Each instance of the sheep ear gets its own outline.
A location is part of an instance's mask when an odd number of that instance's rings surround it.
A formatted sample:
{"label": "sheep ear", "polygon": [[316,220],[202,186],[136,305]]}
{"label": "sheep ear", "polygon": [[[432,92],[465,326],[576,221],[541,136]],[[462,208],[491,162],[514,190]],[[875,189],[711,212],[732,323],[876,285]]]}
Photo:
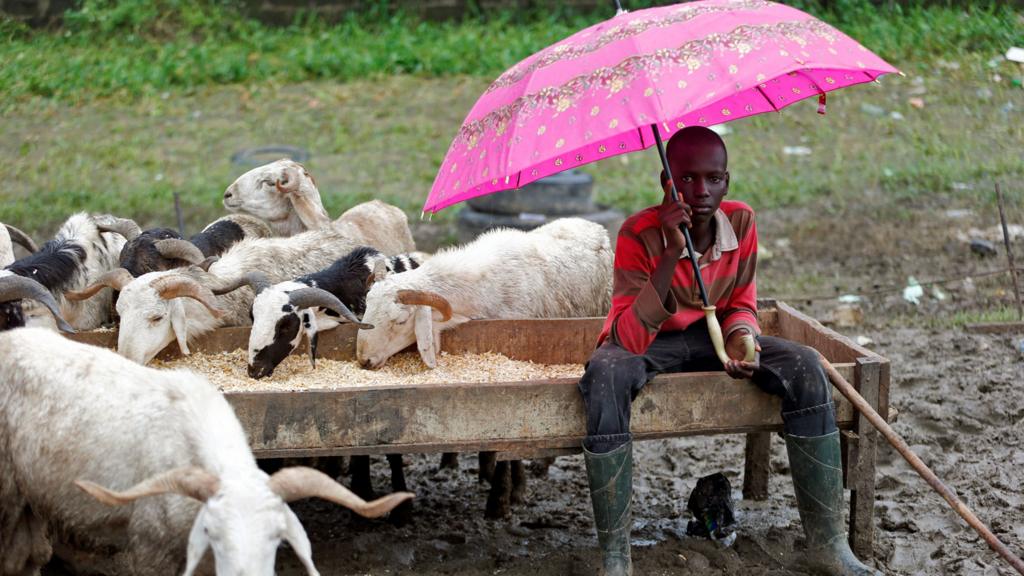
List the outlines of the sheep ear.
{"label": "sheep ear", "polygon": [[196,519],[191,530],[188,540],[187,555],[187,563],[184,576],[192,576],[199,564],[209,546],[209,540],[205,530],[205,513],[201,510]]}
{"label": "sheep ear", "polygon": [[171,307],[170,316],[171,325],[177,341],[180,350],[183,355],[190,355],[190,351],[187,343],[187,323],[184,304],[180,299],[176,299],[170,302]]}
{"label": "sheep ear", "polygon": [[286,528],[284,536],[285,541],[287,541],[306,570],[309,576],[320,576],[313,562],[311,544],[307,535],[300,521],[293,511],[292,512],[288,506],[284,506],[286,518]]}
{"label": "sheep ear", "polygon": [[432,369],[436,367],[436,352],[433,321],[433,308],[426,306],[417,306],[415,313],[415,332],[418,350],[423,361],[428,367]]}

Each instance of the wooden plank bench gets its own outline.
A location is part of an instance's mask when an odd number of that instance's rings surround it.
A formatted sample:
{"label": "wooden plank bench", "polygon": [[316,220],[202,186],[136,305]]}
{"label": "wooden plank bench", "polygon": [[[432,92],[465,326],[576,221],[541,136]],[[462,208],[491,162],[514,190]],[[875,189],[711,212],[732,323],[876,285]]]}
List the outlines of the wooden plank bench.
{"label": "wooden plank bench", "polygon": [[[585,429],[583,406],[574,378],[516,382],[480,383],[439,382],[435,384],[376,386],[329,390],[226,392],[258,458],[444,452],[495,452],[499,461],[579,452]],[[632,431],[636,440],[694,435],[746,433],[747,438],[743,493],[746,499],[767,498],[771,433],[782,430],[779,400],[745,381],[734,380],[721,372],[658,375],[640,394],[633,405]],[[543,363],[584,363],[589,357],[604,319],[600,318],[537,320],[486,320],[467,323],[442,334],[442,350],[455,354],[493,351],[513,358]],[[783,303],[765,300],[760,303],[759,319],[764,333],[804,343],[821,351],[881,414],[888,414],[889,360],[853,343]],[[842,432],[845,482],[851,492],[850,541],[858,555],[872,554],[876,434],[872,426],[836,391],[837,422]],[[211,353],[247,347],[248,327],[219,329],[190,345],[194,353]],[[349,325],[321,335],[318,349],[324,358],[354,359],[356,330]],[[117,332],[95,332],[73,336],[77,340],[115,348]],[[180,355],[174,343],[160,355],[169,359]]]}

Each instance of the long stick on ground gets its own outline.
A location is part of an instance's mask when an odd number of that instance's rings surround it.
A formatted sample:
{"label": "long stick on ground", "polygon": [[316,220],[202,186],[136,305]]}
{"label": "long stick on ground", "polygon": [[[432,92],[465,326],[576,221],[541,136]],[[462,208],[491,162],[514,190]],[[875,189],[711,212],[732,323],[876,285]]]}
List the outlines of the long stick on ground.
{"label": "long stick on ground", "polygon": [[977,517],[930,469],[910,448],[906,443],[889,425],[838,372],[823,356],[822,363],[834,386],[850,401],[908,462],[950,505],[963,519],[983,537],[988,544],[1022,575],[1024,575],[1024,562],[1018,557],[989,530]]}
{"label": "long stick on ground", "polygon": [[1005,247],[1015,294],[1017,302],[1019,317],[1020,320],[1024,320],[1024,302],[1022,302],[1021,294],[1018,283],[1017,272],[1015,267],[1004,209],[1003,197],[998,182],[996,182],[995,187]]}

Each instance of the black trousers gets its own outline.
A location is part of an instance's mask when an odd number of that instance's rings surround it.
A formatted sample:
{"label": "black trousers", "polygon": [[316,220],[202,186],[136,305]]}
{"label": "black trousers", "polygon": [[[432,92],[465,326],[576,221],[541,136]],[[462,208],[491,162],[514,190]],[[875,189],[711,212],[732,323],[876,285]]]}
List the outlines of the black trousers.
{"label": "black trousers", "polygon": [[[659,333],[644,355],[637,355],[609,341],[602,344],[592,355],[578,386],[586,404],[587,426],[586,448],[593,453],[607,453],[629,440],[631,403],[647,383],[657,374],[724,370],[715,354],[705,322],[701,321],[682,331]],[[761,348],[759,367],[751,380],[762,390],[782,398],[782,415],[786,434],[802,436],[820,436],[836,431],[834,406],[831,394],[831,385],[820,363],[817,352],[808,347],[779,338],[761,336],[757,338]]]}

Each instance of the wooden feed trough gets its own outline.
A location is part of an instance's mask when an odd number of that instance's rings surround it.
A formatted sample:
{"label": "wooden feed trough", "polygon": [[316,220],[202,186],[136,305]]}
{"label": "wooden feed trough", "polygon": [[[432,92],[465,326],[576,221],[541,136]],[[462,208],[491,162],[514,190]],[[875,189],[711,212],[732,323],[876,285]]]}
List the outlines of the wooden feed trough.
{"label": "wooden feed trough", "polygon": [[[585,429],[583,405],[576,379],[561,379],[487,383],[438,382],[434,384],[367,386],[327,390],[226,392],[258,458],[441,452],[495,452],[499,461],[579,452]],[[763,392],[749,382],[734,380],[721,372],[658,375],[634,401],[631,426],[635,441],[697,434],[747,434],[744,498],[767,498],[771,433],[782,430],[779,399]],[[442,334],[442,349],[452,354],[495,351],[511,358],[550,364],[587,361],[602,326],[603,318],[473,321]],[[764,333],[807,344],[822,352],[880,414],[889,415],[889,361],[834,332],[782,302],[761,301],[759,319]],[[844,479],[851,494],[850,541],[858,555],[872,554],[876,432],[836,390],[837,419],[843,441]],[[193,353],[211,353],[247,348],[248,327],[219,329],[190,345]],[[354,359],[356,330],[349,325],[320,335],[320,356],[340,360]],[[116,331],[75,334],[76,340],[107,347],[116,347]],[[169,359],[180,355],[174,343],[160,355]]]}

